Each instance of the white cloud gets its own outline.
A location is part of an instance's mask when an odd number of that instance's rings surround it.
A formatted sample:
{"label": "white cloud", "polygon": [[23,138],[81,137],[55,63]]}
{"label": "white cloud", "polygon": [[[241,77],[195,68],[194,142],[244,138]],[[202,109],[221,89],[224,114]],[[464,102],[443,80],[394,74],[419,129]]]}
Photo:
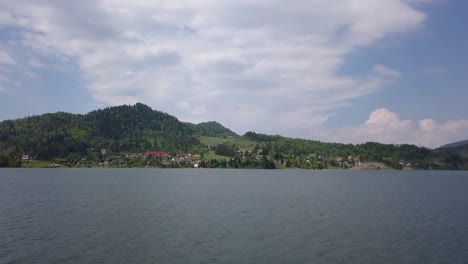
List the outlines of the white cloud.
{"label": "white cloud", "polygon": [[47,65],[43,63],[36,58],[33,57],[28,60],[29,65],[30,65],[37,68],[46,68],[47,66]]}
{"label": "white cloud", "polygon": [[[96,102],[112,105],[141,101],[155,108],[175,114],[185,120],[217,120],[237,131],[248,129],[260,131],[274,131],[280,127],[295,127],[318,126],[326,121],[332,110],[349,104],[351,100],[373,93],[402,74],[384,65],[376,64],[365,77],[355,77],[337,74],[346,56],[358,49],[376,42],[392,34],[403,33],[417,29],[422,25],[426,15],[403,0],[376,1],[372,0],[320,0],[300,1],[292,4],[277,0],[247,1],[208,0],[192,1],[155,1],[145,0],[127,1],[123,0],[44,1],[22,0],[1,3],[0,24],[21,28],[20,41],[23,48],[32,53],[75,60],[79,66],[88,89]],[[39,61],[30,58],[28,66],[43,67]]]}
{"label": "white cloud", "polygon": [[373,71],[382,76],[386,77],[397,78],[401,76],[401,72],[395,70],[387,66],[381,64],[377,64],[373,66]]}
{"label": "white cloud", "polygon": [[365,125],[369,126],[388,127],[395,129],[403,129],[408,128],[411,124],[412,123],[408,120],[400,120],[399,116],[385,108],[381,108],[374,111],[370,114],[369,118],[365,123]]}
{"label": "white cloud", "polygon": [[408,143],[408,131],[412,130],[413,126],[411,120],[401,120],[399,116],[385,108],[381,108],[374,111],[370,114],[368,120],[364,122],[364,124],[358,126],[344,127],[333,129],[327,132],[332,140],[339,142],[362,143],[368,141],[372,141],[384,143]]}
{"label": "white cloud", "polygon": [[432,119],[424,119],[419,121],[419,127],[424,131],[434,131],[436,129],[437,125],[437,123]]}
{"label": "white cloud", "polygon": [[0,50],[0,64],[15,64],[15,61],[7,52]]}
{"label": "white cloud", "polygon": [[417,122],[418,126],[411,120],[403,120],[395,113],[385,108],[381,108],[374,111],[370,114],[368,120],[363,124],[356,126],[342,127],[328,130],[322,129],[320,133],[332,140],[340,142],[361,143],[369,141],[391,144],[404,144],[402,143],[412,144],[435,148],[445,144],[465,139],[468,132],[468,120],[463,119],[459,120],[453,120],[439,123],[434,120],[429,118],[421,120]]}
{"label": "white cloud", "polygon": [[190,109],[191,106],[189,102],[185,100],[184,101],[180,101],[176,103],[176,107],[179,109],[184,110]]}
{"label": "white cloud", "polygon": [[26,78],[31,79],[39,79],[40,77],[39,75],[31,71],[24,71],[24,76],[25,74]]}

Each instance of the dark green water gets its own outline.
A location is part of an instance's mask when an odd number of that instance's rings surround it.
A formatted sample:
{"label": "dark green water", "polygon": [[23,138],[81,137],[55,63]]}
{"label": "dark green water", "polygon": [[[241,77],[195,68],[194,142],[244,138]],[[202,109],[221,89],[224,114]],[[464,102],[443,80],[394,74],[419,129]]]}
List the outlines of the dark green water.
{"label": "dark green water", "polygon": [[391,171],[211,170],[198,169],[176,170],[48,169],[2,169],[0,173],[0,263],[420,263],[468,264],[468,172]]}

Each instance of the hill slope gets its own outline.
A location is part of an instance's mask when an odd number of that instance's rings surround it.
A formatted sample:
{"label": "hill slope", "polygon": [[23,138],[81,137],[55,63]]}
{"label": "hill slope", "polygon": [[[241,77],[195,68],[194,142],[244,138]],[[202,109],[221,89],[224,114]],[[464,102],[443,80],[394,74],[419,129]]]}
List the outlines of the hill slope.
{"label": "hill slope", "polygon": [[462,140],[464,141],[460,141],[444,145],[438,148],[454,148],[461,147],[467,145],[468,145],[468,140]]}
{"label": "hill slope", "polygon": [[85,153],[90,149],[110,148],[114,151],[143,151],[149,149],[164,149],[168,151],[183,150],[200,143],[192,124],[185,123],[166,113],[156,111],[145,105],[138,103],[132,106],[127,105],[112,107],[93,111],[85,115],[64,113],[45,114],[38,116],[33,116],[21,119],[4,121],[0,123],[0,150],[18,155],[22,153],[32,153],[37,159],[50,159],[54,157],[63,157],[71,153]]}
{"label": "hill slope", "polygon": [[[154,110],[145,105],[138,103],[134,105],[125,105],[96,110],[84,115],[59,112],[0,122],[0,167],[5,166],[17,167],[21,163],[20,159],[23,154],[27,154],[38,160],[66,160],[72,167],[85,158],[94,162],[114,161],[115,166],[130,166],[132,153],[139,153],[150,150],[166,152],[171,155],[191,152],[201,158],[206,154],[210,157],[225,157],[218,163],[215,158],[210,160],[208,167],[255,168],[271,168],[273,163],[280,167],[306,168],[351,167],[363,162],[376,161],[395,168],[458,169],[468,167],[468,147],[444,148],[432,150],[411,145],[388,145],[372,142],[357,144],[326,143],[318,141],[285,137],[277,135],[268,135],[249,132],[240,137],[234,132],[214,121],[197,124],[185,123],[166,113]],[[112,156],[103,156],[99,154],[101,149],[112,149]],[[148,161],[144,155],[139,154],[139,166],[144,166]],[[153,159],[154,164],[162,161]]]}
{"label": "hill slope", "polygon": [[196,125],[195,124],[195,128],[201,135],[209,137],[234,137],[238,136],[236,133],[229,129],[225,127],[219,123],[215,121],[212,121],[208,122],[203,122]]}

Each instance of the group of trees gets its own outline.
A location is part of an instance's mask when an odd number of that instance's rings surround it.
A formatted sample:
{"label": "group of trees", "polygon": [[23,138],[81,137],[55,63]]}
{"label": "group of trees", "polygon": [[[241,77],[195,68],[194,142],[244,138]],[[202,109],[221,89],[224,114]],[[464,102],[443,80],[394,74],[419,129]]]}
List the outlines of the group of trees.
{"label": "group of trees", "polygon": [[88,155],[89,149],[98,150],[102,148],[109,148],[116,152],[125,151],[144,151],[150,149],[163,149],[167,151],[187,151],[200,143],[195,129],[192,124],[181,122],[174,117],[162,112],[155,111],[143,104],[138,104],[131,106],[127,105],[96,110],[85,115],[62,113],[46,114],[39,116],[33,116],[21,119],[4,121],[0,123],[0,149],[5,149],[15,156],[21,156],[24,152],[33,155],[35,159],[50,160],[56,158],[65,158],[72,154]]}
{"label": "group of trees", "polygon": [[197,131],[201,134],[208,137],[237,137],[238,135],[234,132],[226,128],[219,123],[214,121],[209,121],[211,122],[203,122],[196,125],[194,125],[195,130]]}
{"label": "group of trees", "polygon": [[0,155],[0,168],[9,167],[20,167],[21,165],[21,161],[19,158],[12,156],[4,155]]}
{"label": "group of trees", "polygon": [[[84,115],[59,112],[0,122],[0,166],[18,166],[22,154],[32,155],[34,159],[46,160],[63,159],[73,163],[85,158],[96,160],[103,160],[96,155],[101,148],[110,149],[115,152],[143,152],[147,150],[158,150],[170,153],[183,153],[192,152],[201,154],[208,149],[200,141],[200,136],[231,138],[239,137],[235,133],[216,122],[207,122],[196,125],[179,121],[177,118],[166,113],[156,111],[145,105],[138,103],[134,105],[126,105],[96,110]],[[226,157],[226,161],[205,161],[206,167],[261,168],[270,168],[279,163],[287,167],[310,168],[322,168],[336,165],[334,161],[337,156],[346,157],[350,156],[359,157],[359,161],[377,161],[399,169],[402,162],[414,164],[421,168],[435,168],[454,169],[465,168],[468,161],[468,147],[460,145],[453,148],[445,148],[433,150],[412,145],[388,145],[371,142],[355,145],[351,144],[327,143],[311,140],[289,138],[276,135],[268,135],[252,132],[248,132],[242,137],[256,143],[247,150],[235,144],[217,144],[214,148],[215,154]],[[240,153],[242,148],[246,153]]]}
{"label": "group of trees", "polygon": [[207,160],[202,160],[199,165],[202,168],[235,168],[235,169],[239,168],[254,169],[254,168],[261,169],[275,169],[276,167],[275,163],[271,160],[265,156],[263,156],[259,159],[253,159],[249,157],[244,157],[236,156],[232,158],[227,160],[226,159],[220,160],[215,159]]}
{"label": "group of trees", "polygon": [[215,154],[223,156],[232,157],[236,156],[238,149],[239,148],[235,145],[221,144],[217,144],[214,148]]}
{"label": "group of trees", "polygon": [[248,132],[243,136],[260,143],[253,148],[259,149],[263,155],[268,155],[272,160],[279,161],[287,167],[310,168],[325,168],[331,166],[337,166],[335,160],[338,156],[346,158],[351,157],[358,158],[360,162],[372,161],[381,162],[392,168],[401,169],[403,165],[410,164],[414,167],[425,169],[460,169],[467,168],[468,160],[468,145],[462,146],[455,148],[447,148],[431,150],[427,148],[406,144],[398,145],[370,142],[355,145],[351,144],[331,143],[310,140],[289,138],[276,135],[266,135],[253,132]]}

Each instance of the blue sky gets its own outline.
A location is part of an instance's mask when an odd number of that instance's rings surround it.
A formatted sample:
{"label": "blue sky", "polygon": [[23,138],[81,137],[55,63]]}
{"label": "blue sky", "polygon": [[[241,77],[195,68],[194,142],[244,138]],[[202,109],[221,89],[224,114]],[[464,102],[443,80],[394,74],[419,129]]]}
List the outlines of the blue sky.
{"label": "blue sky", "polygon": [[431,147],[468,138],[468,119],[465,105],[468,100],[468,35],[466,31],[468,2],[441,0],[315,0],[291,2],[275,0],[247,1],[208,0],[190,1],[113,0],[51,1],[18,0],[0,2],[0,120],[58,111],[81,113],[108,106],[141,102],[190,122],[215,120],[241,134],[249,130],[265,133],[346,143],[373,141],[385,143],[410,143]]}

